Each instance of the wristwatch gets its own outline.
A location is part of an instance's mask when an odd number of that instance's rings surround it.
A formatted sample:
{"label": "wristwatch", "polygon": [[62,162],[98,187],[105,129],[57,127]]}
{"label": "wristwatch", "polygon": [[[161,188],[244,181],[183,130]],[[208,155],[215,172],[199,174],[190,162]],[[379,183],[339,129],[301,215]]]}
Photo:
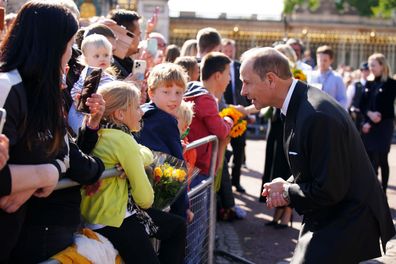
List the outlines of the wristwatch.
{"label": "wristwatch", "polygon": [[289,184],[284,184],[283,187],[284,185],[284,189],[282,193],[282,196],[288,204],[290,203],[289,190]]}

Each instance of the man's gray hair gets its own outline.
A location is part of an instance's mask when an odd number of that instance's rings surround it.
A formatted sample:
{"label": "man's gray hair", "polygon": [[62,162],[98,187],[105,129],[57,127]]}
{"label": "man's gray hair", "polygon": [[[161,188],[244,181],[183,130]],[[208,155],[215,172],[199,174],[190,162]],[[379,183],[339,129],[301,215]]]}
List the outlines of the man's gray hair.
{"label": "man's gray hair", "polygon": [[292,74],[290,68],[289,61],[286,56],[281,53],[275,49],[268,47],[262,48],[254,48],[249,50],[242,54],[241,61],[243,62],[248,60],[252,60],[253,64],[252,68],[255,73],[259,76],[261,80],[264,80],[267,73],[272,72],[282,79],[288,79],[292,77]]}

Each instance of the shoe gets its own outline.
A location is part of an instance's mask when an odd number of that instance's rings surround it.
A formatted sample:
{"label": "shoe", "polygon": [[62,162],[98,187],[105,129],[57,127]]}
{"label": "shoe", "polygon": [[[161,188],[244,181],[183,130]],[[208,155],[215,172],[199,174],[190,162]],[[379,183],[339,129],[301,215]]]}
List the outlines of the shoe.
{"label": "shoe", "polygon": [[234,206],[235,215],[236,219],[243,219],[245,218],[247,214],[245,210],[238,206]]}
{"label": "shoe", "polygon": [[286,224],[277,224],[273,227],[276,229],[285,229],[289,226]]}
{"label": "shoe", "polygon": [[266,223],[265,222],[265,226],[277,226],[278,225],[277,221],[271,220],[273,221],[270,221]]}
{"label": "shoe", "polygon": [[232,222],[236,217],[236,215],[234,211],[232,209],[228,208],[221,208],[218,215],[219,220],[222,221]]}
{"label": "shoe", "polygon": [[[274,226],[275,229],[284,229],[288,227],[289,225],[287,224],[283,224],[281,223]],[[292,228],[293,220],[293,214],[291,214],[289,222],[290,224],[291,229]]]}
{"label": "shoe", "polygon": [[235,184],[237,185],[233,185],[236,187],[236,191],[241,193],[245,193],[247,191],[239,184]]}

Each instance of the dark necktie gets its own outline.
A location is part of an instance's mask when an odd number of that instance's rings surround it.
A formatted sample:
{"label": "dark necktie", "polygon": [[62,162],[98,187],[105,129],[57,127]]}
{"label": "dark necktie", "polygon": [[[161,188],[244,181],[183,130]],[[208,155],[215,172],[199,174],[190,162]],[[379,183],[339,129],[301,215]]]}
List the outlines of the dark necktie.
{"label": "dark necktie", "polygon": [[285,122],[286,118],[286,116],[282,113],[281,112],[280,117],[281,121],[284,122]]}

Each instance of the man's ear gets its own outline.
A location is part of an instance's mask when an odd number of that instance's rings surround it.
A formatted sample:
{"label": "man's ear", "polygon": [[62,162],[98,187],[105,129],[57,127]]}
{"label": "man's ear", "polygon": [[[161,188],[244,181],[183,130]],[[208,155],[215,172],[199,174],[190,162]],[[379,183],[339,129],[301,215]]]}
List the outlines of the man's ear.
{"label": "man's ear", "polygon": [[275,81],[277,77],[275,73],[272,72],[268,72],[267,75],[267,79],[270,85],[272,85]]}

